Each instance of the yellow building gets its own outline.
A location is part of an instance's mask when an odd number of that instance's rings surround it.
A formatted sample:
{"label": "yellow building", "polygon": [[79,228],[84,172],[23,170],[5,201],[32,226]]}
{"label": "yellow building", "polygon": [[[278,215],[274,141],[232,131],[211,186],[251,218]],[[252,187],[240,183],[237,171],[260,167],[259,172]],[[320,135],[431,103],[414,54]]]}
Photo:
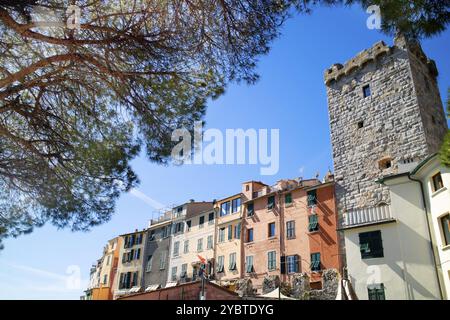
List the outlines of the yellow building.
{"label": "yellow building", "polygon": [[147,234],[145,229],[141,231],[136,230],[135,232],[119,236],[121,242],[120,251],[118,258],[118,263],[117,272],[114,278],[113,289],[114,287],[113,298],[116,299],[121,296],[142,291],[144,285],[143,278],[143,270],[144,252]]}
{"label": "yellow building", "polygon": [[242,274],[242,244],[241,240],[242,230],[242,208],[241,203],[243,202],[241,193],[216,201],[215,207],[216,215],[216,233],[215,237],[216,241],[215,250],[215,277],[219,284],[223,286],[233,286],[236,280],[240,279]]}

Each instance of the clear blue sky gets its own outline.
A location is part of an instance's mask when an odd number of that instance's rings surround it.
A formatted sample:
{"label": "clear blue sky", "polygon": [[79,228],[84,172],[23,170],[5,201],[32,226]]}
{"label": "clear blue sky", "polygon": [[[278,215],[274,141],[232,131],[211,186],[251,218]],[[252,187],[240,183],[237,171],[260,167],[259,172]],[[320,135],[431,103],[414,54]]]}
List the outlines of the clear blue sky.
{"label": "clear blue sky", "polygon": [[[365,26],[368,15],[359,7],[334,9],[318,8],[310,15],[297,15],[288,21],[283,30],[283,35],[273,43],[271,53],[261,58],[258,69],[262,79],[254,86],[232,85],[222,97],[208,106],[205,128],[231,129],[238,128],[280,128],[280,170],[276,176],[260,176],[259,166],[247,165],[163,167],[151,163],[142,157],[135,160],[132,165],[142,181],[139,190],[148,197],[147,201],[130,194],[123,195],[117,203],[116,212],[111,221],[86,233],[73,233],[67,230],[58,230],[51,225],[35,230],[32,234],[5,241],[5,249],[0,252],[0,299],[79,299],[88,279],[90,266],[99,257],[107,240],[119,234],[146,227],[153,211],[151,199],[166,205],[185,202],[189,199],[204,200],[218,199],[240,191],[241,182],[252,179],[261,180],[270,184],[281,178],[313,177],[317,171],[323,176],[332,163],[328,121],[326,93],[323,78],[323,71],[336,62],[343,62],[382,39],[391,46],[393,40],[376,30],[370,30]],[[436,60],[440,72],[439,81],[442,98],[446,99],[447,89],[450,85],[450,30],[443,34],[421,43],[427,55]],[[79,266],[83,283],[81,289],[67,289],[65,281],[67,268],[72,265]]]}

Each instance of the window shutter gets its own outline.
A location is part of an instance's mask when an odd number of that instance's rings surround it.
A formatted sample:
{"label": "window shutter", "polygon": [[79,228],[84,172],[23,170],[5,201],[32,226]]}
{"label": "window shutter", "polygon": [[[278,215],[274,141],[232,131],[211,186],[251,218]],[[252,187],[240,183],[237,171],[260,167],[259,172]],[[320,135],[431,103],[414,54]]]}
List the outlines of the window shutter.
{"label": "window shutter", "polygon": [[280,264],[281,274],[285,274],[287,273],[286,258],[285,256],[281,256],[280,259]]}
{"label": "window shutter", "polygon": [[299,255],[294,255],[294,272],[297,273],[299,272],[299,262],[300,261],[299,257],[300,259]]}
{"label": "window shutter", "polygon": [[233,227],[234,226],[230,225],[228,227],[228,240],[232,240],[232,235]]}

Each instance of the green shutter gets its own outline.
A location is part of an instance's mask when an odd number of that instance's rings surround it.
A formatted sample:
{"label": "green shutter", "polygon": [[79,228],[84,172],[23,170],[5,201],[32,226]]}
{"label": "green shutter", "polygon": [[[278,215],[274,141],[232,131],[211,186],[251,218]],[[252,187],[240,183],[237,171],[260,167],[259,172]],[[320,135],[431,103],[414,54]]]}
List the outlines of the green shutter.
{"label": "green shutter", "polygon": [[285,204],[291,204],[292,202],[292,195],[293,194],[289,193],[285,195]]}
{"label": "green shutter", "polygon": [[307,205],[309,206],[313,206],[317,204],[316,190],[311,190],[307,192]]}
{"label": "green shutter", "polygon": [[310,215],[308,219],[309,219],[308,230],[310,232],[317,231],[318,229],[318,217],[315,213],[314,215]]}

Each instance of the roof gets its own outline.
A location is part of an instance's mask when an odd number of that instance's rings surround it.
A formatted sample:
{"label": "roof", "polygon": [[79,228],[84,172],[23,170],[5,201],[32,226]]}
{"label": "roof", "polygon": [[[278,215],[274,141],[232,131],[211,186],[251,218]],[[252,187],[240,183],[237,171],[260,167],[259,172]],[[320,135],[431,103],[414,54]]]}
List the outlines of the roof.
{"label": "roof", "polygon": [[416,168],[411,171],[411,175],[414,175],[428,163],[436,157],[439,154],[435,153],[422,160],[416,167]]}
{"label": "roof", "polygon": [[283,295],[279,290],[279,287],[274,290],[266,294],[259,296],[260,297],[273,299],[290,300],[297,300],[297,299]]}
{"label": "roof", "polygon": [[435,154],[430,155],[424,159],[412,170],[408,172],[405,172],[397,174],[390,174],[376,180],[374,181],[383,185],[386,180],[388,180],[393,179],[405,176],[411,176],[417,174],[424,166],[437,157],[438,153],[433,153]]}
{"label": "roof", "polygon": [[[190,282],[178,284],[174,286],[167,287],[167,284],[165,288],[160,288],[153,291],[151,292],[160,291],[162,292],[168,290],[173,290],[174,288],[191,286],[193,285],[197,286],[201,283],[198,281],[192,281],[194,282]],[[235,292],[231,291],[221,286],[211,282],[212,281],[205,281],[205,286],[210,286],[225,292],[230,295],[233,296],[240,296]],[[118,298],[120,300],[125,300],[128,298],[140,295],[144,295],[150,293],[148,292],[142,292],[134,294],[133,294]]]}
{"label": "roof", "polygon": [[121,237],[134,234],[143,233],[147,231],[149,229],[147,228],[143,228],[145,229],[135,231],[133,232],[132,232],[127,233],[123,234],[118,235]]}

